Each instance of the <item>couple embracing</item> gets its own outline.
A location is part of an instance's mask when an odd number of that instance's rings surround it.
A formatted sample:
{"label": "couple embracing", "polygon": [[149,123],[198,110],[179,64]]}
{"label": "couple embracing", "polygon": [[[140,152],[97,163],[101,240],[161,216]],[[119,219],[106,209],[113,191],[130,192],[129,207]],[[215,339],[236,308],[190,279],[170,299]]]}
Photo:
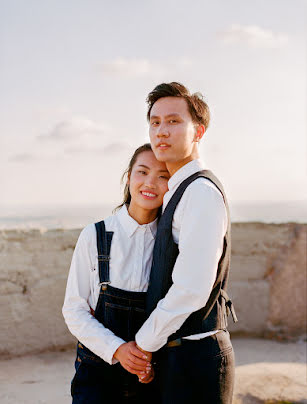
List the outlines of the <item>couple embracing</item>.
{"label": "couple embracing", "polygon": [[212,172],[206,169],[199,157],[198,145],[207,129],[210,117],[209,109],[199,93],[192,94],[179,82],[159,84],[147,97],[150,142],[138,148],[134,153],[127,168],[123,203],[117,209],[115,214],[98,223],[88,225],[81,232],[73,256],[67,283],[63,314],[69,330],[78,340],[75,366],[76,372],[71,384],[72,404],[129,403],[177,404],[186,403],[228,404],[232,402],[234,378],[234,355],[227,327],[227,316],[230,312],[235,322],[236,318],[232,304],[226,292],[229,273],[230,249],[230,220],[227,202],[222,185]]}

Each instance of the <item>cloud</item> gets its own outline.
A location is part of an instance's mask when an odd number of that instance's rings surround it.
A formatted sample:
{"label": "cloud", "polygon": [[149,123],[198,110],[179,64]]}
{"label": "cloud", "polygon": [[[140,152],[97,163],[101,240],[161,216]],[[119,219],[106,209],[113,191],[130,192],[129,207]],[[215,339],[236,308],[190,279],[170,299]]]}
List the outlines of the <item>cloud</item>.
{"label": "cloud", "polygon": [[104,158],[133,153],[133,148],[126,139],[111,126],[104,125],[85,118],[74,118],[72,119],[63,121],[56,123],[50,131],[42,135],[37,136],[35,145],[38,156],[51,159],[56,157],[58,160],[67,156],[79,158],[83,156],[87,158],[91,157],[95,158],[106,157]]}
{"label": "cloud", "polygon": [[74,119],[62,121],[56,124],[47,134],[39,135],[37,138],[40,140],[68,141],[73,141],[87,138],[95,136],[100,136],[104,134],[106,128],[101,125],[94,122],[88,119],[84,118],[72,118]]}
{"label": "cloud", "polygon": [[282,33],[275,33],[270,30],[262,28],[256,25],[245,25],[233,24],[226,30],[218,33],[218,38],[223,42],[227,44],[236,43],[245,43],[251,47],[278,48],[282,47],[287,44],[289,39],[288,36]]}
{"label": "cloud", "polygon": [[98,67],[99,71],[107,75],[127,77],[135,77],[165,74],[171,71],[179,71],[186,68],[191,66],[192,62],[185,59],[177,60],[176,64],[172,63],[164,62],[153,62],[147,59],[133,59],[117,58],[117,59],[101,63]]}
{"label": "cloud", "polygon": [[10,162],[24,163],[31,162],[37,159],[35,155],[28,153],[19,153],[21,154],[16,154],[11,156],[9,159]]}
{"label": "cloud", "polygon": [[112,75],[131,76],[142,76],[147,75],[151,72],[152,68],[151,64],[148,60],[144,59],[129,59],[119,58],[112,61],[105,62],[100,65],[100,72]]}
{"label": "cloud", "polygon": [[65,148],[64,151],[67,154],[72,155],[85,154],[111,156],[119,154],[123,152],[129,152],[134,149],[127,143],[118,141],[119,142],[115,142],[105,145],[107,146],[98,146],[98,147],[86,145],[87,146],[74,146]]}
{"label": "cloud", "polygon": [[105,147],[103,148],[104,153],[113,154],[117,154],[119,153],[128,151],[133,150],[133,147],[127,143],[123,142],[114,142],[116,143],[111,143]]}

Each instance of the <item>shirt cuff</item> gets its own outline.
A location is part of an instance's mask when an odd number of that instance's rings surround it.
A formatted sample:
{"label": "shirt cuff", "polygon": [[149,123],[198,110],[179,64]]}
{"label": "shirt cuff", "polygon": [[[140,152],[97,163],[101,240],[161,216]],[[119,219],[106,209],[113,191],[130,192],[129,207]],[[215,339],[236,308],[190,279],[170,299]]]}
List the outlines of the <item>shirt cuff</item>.
{"label": "shirt cuff", "polygon": [[[150,340],[150,338],[146,337],[146,334],[141,330],[136,334],[135,339],[136,343],[139,347],[145,351],[150,352],[155,352],[157,351],[164,346],[167,342],[167,338],[166,336],[165,340],[161,341],[161,339],[155,343],[150,344],[150,342],[148,344],[148,339]],[[147,343],[146,344],[146,339],[147,339]]]}
{"label": "shirt cuff", "polygon": [[111,365],[118,363],[119,361],[113,357],[114,355],[114,354],[119,347],[120,346],[126,342],[122,339],[118,337],[116,337],[113,342],[110,346],[106,354],[105,361],[109,363]]}

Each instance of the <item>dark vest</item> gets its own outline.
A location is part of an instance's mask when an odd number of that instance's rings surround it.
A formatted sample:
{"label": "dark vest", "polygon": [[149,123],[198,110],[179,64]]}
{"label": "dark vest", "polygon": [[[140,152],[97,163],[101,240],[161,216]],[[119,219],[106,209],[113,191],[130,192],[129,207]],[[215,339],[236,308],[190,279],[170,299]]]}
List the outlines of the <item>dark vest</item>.
{"label": "dark vest", "polygon": [[179,252],[178,245],[174,242],[172,234],[172,221],[175,210],[180,200],[188,185],[199,177],[203,177],[211,181],[218,189],[221,193],[223,197],[227,212],[228,221],[227,230],[224,239],[223,251],[218,264],[217,276],[210,295],[205,307],[191,314],[177,331],[168,338],[169,341],[185,336],[207,332],[220,329],[225,329],[227,326],[227,315],[231,312],[234,322],[238,321],[237,320],[232,304],[226,293],[226,289],[228,280],[231,248],[230,227],[230,218],[227,200],[222,185],[212,172],[206,170],[202,170],[192,175],[181,183],[168,203],[164,212],[160,219],[157,232],[153,254],[153,258],[146,304],[148,316],[154,310],[158,302],[165,296],[172,284],[172,276],[173,268]]}

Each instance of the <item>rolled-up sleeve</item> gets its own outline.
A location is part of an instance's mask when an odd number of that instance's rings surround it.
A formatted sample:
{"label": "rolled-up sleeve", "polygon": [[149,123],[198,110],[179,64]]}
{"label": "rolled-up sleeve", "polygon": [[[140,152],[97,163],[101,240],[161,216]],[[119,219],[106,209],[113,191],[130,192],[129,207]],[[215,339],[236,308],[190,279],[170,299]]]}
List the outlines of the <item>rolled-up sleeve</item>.
{"label": "rolled-up sleeve", "polygon": [[113,359],[113,355],[119,346],[125,342],[102,324],[90,313],[90,308],[88,301],[91,289],[90,286],[90,273],[94,266],[93,258],[91,255],[91,249],[92,243],[95,243],[95,230],[89,224],[81,233],[78,239],[72,259],[71,265],[68,277],[64,303],[62,311],[65,321],[71,333],[84,345],[97,355],[110,364],[118,362]]}
{"label": "rolled-up sleeve", "polygon": [[172,274],[173,283],[165,297],[159,301],[155,309],[136,335],[136,342],[142,349],[152,352],[156,351],[166,344],[168,337],[178,330],[191,313],[204,307],[210,295],[216,276],[218,265],[223,249],[223,240],[227,227],[227,214],[222,194],[213,186],[207,185],[203,182],[194,182],[187,189],[177,209],[180,208],[177,213],[180,224],[179,238],[178,242],[179,252]]}

